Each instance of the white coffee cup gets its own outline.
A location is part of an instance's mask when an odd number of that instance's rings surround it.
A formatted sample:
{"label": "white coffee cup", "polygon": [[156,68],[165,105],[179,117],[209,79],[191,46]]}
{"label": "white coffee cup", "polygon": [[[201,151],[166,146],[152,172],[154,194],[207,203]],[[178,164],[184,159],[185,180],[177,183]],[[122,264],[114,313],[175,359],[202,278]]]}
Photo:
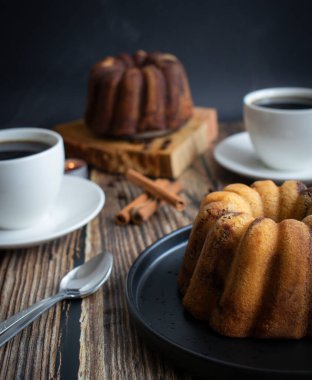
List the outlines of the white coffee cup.
{"label": "white coffee cup", "polygon": [[[52,206],[55,201],[60,189],[64,173],[64,150],[63,139],[58,133],[42,128],[30,128],[17,128],[0,130],[0,228],[5,229],[19,229],[33,226],[43,220],[47,215]],[[7,150],[12,150],[13,142],[16,142],[16,150],[20,150],[29,149],[29,145],[35,145],[36,150],[39,150],[38,145],[44,144],[46,149],[16,158],[13,158],[12,153],[3,153]]]}
{"label": "white coffee cup", "polygon": [[[270,88],[251,92],[244,97],[244,121],[246,129],[249,132],[252,143],[259,158],[269,167],[280,170],[299,171],[312,167],[312,155],[311,151],[312,141],[312,89],[302,88]],[[288,103],[288,109],[281,108],[281,103]],[[300,102],[302,108],[291,107],[291,101],[298,107]],[[265,104],[269,102],[271,105],[269,109]],[[303,108],[303,103],[306,103],[307,108]]]}

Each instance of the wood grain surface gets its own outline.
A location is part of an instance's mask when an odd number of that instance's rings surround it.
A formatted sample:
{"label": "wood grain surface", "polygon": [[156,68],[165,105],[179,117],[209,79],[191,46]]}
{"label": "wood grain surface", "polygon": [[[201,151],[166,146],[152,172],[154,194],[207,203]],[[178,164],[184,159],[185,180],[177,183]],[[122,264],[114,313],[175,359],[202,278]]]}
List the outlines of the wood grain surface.
{"label": "wood grain surface", "polygon": [[[75,266],[82,263],[103,250],[110,250],[114,256],[114,266],[110,280],[95,294],[82,300],[61,302],[43,315],[0,349],[0,379],[152,379],[191,379],[190,375],[182,373],[158,353],[150,349],[136,332],[129,318],[124,291],[126,276],[130,267],[137,256],[148,246],[166,234],[193,221],[201,199],[206,192],[222,188],[226,184],[232,182],[249,182],[219,167],[212,158],[212,148],[201,156],[180,177],[184,190],[182,194],[187,203],[187,209],[180,213],[169,206],[163,206],[146,222],[141,225],[116,226],[114,222],[114,214],[142,192],[139,188],[131,184],[122,176],[105,174],[96,170],[91,171],[91,180],[100,185],[106,193],[106,203],[100,214],[86,226],[64,237],[40,246],[24,249],[0,250],[0,320],[4,320],[15,313],[41,299],[56,293],[61,277]],[[241,130],[243,126],[238,123],[221,125],[219,138]],[[216,374],[210,374],[211,379]]]}

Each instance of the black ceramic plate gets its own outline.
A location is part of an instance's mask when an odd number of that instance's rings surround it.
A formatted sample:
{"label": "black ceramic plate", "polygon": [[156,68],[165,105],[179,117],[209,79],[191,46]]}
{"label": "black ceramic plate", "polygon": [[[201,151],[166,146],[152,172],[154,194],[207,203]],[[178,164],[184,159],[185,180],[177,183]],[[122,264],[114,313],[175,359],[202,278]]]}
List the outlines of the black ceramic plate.
{"label": "black ceramic plate", "polygon": [[227,338],[214,333],[205,323],[197,321],[187,314],[183,309],[180,296],[177,289],[176,278],[183,256],[189,235],[191,226],[187,226],[164,237],[145,250],[134,263],[129,272],[126,284],[126,295],[130,314],[140,333],[153,347],[170,359],[177,365],[197,375],[206,375],[214,367],[214,374],[219,369],[266,375],[275,375],[307,376],[312,379],[312,340],[306,339],[297,341],[289,340],[264,340]]}

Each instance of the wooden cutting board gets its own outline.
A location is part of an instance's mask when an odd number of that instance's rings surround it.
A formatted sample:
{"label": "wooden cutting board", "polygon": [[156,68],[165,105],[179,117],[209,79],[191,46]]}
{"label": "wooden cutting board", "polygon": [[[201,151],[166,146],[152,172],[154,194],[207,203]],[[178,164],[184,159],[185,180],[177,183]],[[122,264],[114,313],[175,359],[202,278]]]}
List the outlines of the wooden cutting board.
{"label": "wooden cutting board", "polygon": [[101,170],[111,173],[125,173],[128,168],[132,168],[146,175],[157,177],[177,178],[193,161],[196,157],[206,151],[218,134],[217,113],[215,109],[205,108],[194,108],[194,115],[183,128],[169,135],[157,138],[147,142],[132,142],[121,140],[105,139],[96,137],[85,125],[82,119],[64,124],[56,125],[54,129],[61,134],[64,140],[66,153],[67,157],[84,159],[88,163]]}

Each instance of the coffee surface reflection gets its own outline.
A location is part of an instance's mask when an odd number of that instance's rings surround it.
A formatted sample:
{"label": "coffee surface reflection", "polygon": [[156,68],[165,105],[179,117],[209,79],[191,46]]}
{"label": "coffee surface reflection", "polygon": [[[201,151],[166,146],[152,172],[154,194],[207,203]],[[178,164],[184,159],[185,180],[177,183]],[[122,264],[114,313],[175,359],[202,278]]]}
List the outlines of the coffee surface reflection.
{"label": "coffee surface reflection", "polygon": [[312,109],[312,99],[308,98],[298,98],[282,97],[279,97],[275,98],[265,98],[258,100],[252,103],[254,104],[261,107],[273,109],[293,110],[297,110]]}
{"label": "coffee surface reflection", "polygon": [[0,142],[0,161],[21,158],[36,154],[46,150],[52,146],[43,142],[20,140],[21,141],[16,141],[4,141]]}

